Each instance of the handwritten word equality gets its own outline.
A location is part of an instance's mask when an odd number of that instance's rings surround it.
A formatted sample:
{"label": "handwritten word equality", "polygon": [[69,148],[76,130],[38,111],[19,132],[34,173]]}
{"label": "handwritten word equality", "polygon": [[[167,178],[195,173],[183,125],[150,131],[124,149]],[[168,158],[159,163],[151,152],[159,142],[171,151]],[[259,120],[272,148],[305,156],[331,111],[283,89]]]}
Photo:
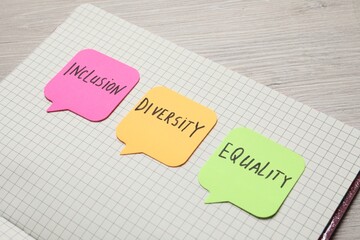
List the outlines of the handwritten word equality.
{"label": "handwritten word equality", "polygon": [[189,136],[191,138],[196,132],[205,127],[205,125],[200,125],[200,121],[194,121],[190,120],[185,117],[177,115],[174,111],[171,111],[163,107],[157,106],[146,97],[138,104],[138,105],[135,109],[135,111],[143,111],[144,114],[149,114],[155,117],[159,120],[164,121],[165,123],[177,128],[178,129],[182,132],[186,132]]}
{"label": "handwritten word equality", "polygon": [[[233,150],[229,149],[234,145],[230,142],[228,142],[218,155],[220,158],[232,160],[233,164],[238,163],[238,165],[246,170],[255,174],[260,177],[274,181],[280,180],[281,186],[279,187],[283,188],[288,181],[292,179],[292,177],[288,177],[284,172],[278,169],[270,169],[271,162],[269,160],[265,163],[257,161],[248,154],[245,154],[245,149],[242,147],[238,147]],[[230,156],[227,154],[231,152]]]}
{"label": "handwritten word equality", "polygon": [[113,78],[112,81],[105,77],[103,77],[96,75],[95,70],[91,70],[87,68],[87,65],[82,67],[76,63],[76,62],[72,64],[70,68],[65,71],[63,75],[65,76],[66,74],[75,76],[76,77],[86,83],[91,83],[100,88],[110,93],[115,95],[117,94],[127,87],[128,86],[122,86],[122,87],[115,82]]}

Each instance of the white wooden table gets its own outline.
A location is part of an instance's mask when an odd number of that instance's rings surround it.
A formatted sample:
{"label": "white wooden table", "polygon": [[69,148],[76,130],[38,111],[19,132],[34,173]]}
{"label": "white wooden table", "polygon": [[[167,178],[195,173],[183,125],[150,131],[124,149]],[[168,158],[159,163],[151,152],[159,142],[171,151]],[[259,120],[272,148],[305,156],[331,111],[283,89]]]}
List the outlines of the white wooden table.
{"label": "white wooden table", "polygon": [[[199,54],[209,58],[266,85],[313,107],[357,128],[360,128],[360,0],[354,0],[240,0],[236,1],[206,0],[157,1],[135,0],[109,0],[105,1],[89,1],[97,6]],[[87,1],[15,0],[0,0],[0,79],[2,79],[13,69],[63,21],[75,7]],[[360,239],[360,198],[358,195],[335,235],[335,239]]]}

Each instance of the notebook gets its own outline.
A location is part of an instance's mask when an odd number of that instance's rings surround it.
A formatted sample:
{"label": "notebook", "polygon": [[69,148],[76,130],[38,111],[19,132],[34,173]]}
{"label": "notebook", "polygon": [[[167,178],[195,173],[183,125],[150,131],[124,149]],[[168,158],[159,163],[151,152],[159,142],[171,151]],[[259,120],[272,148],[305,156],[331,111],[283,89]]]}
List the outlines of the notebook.
{"label": "notebook", "polygon": [[[189,51],[89,4],[80,6],[25,60],[1,82],[0,99],[0,215],[36,239],[246,239],[317,239],[320,235],[357,174],[360,166],[360,131],[345,124],[207,59]],[[275,216],[268,219],[258,219],[230,203],[204,204],[208,192],[198,183],[198,172],[227,134],[236,127],[249,128],[301,155],[306,161],[305,171]],[[184,165],[177,168],[168,167],[142,154],[119,156],[124,145],[116,138],[115,129],[118,124],[146,92],[156,86],[165,86],[215,111],[218,118],[217,124]],[[88,48],[94,49],[137,69],[140,73],[140,82],[107,119],[101,122],[91,122],[69,111],[46,113],[50,103],[44,96],[44,87],[78,51]]]}

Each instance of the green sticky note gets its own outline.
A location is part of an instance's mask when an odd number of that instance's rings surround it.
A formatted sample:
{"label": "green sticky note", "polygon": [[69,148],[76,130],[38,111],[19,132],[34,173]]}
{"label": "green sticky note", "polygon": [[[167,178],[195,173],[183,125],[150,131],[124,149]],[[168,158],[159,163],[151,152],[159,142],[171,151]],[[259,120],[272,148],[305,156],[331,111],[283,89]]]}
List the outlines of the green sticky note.
{"label": "green sticky note", "polygon": [[277,212],[287,196],[298,180],[303,172],[305,167],[304,159],[299,155],[263,136],[247,128],[238,128],[231,131],[200,171],[198,178],[201,185],[210,192],[204,203],[212,203],[229,202],[237,206],[259,218],[267,218],[272,216]]}

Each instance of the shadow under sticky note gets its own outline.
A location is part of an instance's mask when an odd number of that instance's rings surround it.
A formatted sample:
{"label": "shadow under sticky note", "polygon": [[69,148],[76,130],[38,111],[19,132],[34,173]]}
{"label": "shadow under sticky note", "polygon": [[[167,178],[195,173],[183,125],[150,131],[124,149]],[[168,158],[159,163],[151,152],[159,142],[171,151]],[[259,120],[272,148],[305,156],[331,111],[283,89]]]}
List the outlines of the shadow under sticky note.
{"label": "shadow under sticky note", "polygon": [[305,169],[305,163],[303,158],[299,155],[280,145],[249,129],[243,128],[238,128],[231,131],[216,150],[200,171],[198,176],[200,184],[210,192],[209,196],[206,198],[205,203],[210,203],[229,202],[260,218],[267,218],[272,216],[277,212],[287,196]]}
{"label": "shadow under sticky note", "polygon": [[69,110],[91,121],[101,121],[108,117],[120,103],[129,93],[139,81],[139,74],[137,70],[121,62],[94,50],[90,49],[86,49],[77,53],[67,64],[46,86],[44,91],[46,98],[53,103],[47,110],[49,112],[54,112],[58,111]]}
{"label": "shadow under sticky note", "polygon": [[144,153],[153,158],[168,166],[176,167],[185,163],[198,146],[212,129],[217,122],[217,118],[215,112],[165,87],[155,87],[148,92],[140,101],[128,114],[117,127],[116,132],[118,139],[126,144],[125,148],[120,152],[123,154]]}

